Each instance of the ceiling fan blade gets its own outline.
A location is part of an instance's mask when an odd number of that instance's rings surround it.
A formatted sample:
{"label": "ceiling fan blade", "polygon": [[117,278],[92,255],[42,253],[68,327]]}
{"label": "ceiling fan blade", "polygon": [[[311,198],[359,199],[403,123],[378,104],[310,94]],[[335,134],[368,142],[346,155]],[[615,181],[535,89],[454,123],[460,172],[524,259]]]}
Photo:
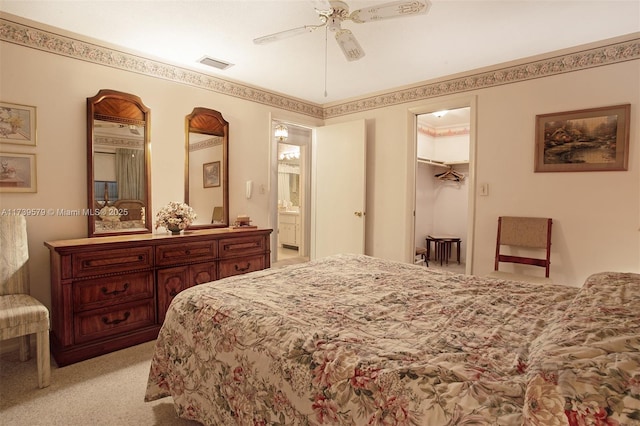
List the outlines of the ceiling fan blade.
{"label": "ceiling fan blade", "polygon": [[336,32],[336,40],[338,44],[342,50],[345,56],[348,61],[354,61],[366,56],[363,50],[354,36],[350,30],[342,29]]}
{"label": "ceiling fan blade", "polygon": [[430,0],[401,0],[377,5],[356,10],[351,13],[349,17],[353,22],[362,23],[387,19],[423,14],[427,13],[431,5]]}
{"label": "ceiling fan blade", "polygon": [[256,44],[264,44],[277,41],[294,36],[310,32],[316,29],[325,26],[323,25],[310,25],[283,31],[268,35],[257,38],[252,41]]}

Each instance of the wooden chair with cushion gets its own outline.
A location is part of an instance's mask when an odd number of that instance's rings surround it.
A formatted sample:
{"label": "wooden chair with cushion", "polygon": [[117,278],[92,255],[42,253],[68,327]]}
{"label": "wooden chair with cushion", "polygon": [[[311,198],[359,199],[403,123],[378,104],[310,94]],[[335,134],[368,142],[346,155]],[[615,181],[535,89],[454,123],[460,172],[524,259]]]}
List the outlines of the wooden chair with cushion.
{"label": "wooden chair with cushion", "polygon": [[140,200],[128,200],[118,200],[114,202],[114,206],[117,210],[121,212],[120,221],[137,220],[142,220],[142,208],[144,207],[144,203]]}
{"label": "wooden chair with cushion", "polygon": [[415,256],[415,263],[424,263],[428,268],[429,264],[428,261],[430,260],[426,257],[427,251],[428,250],[424,247],[416,247]]}
{"label": "wooden chair with cushion", "polygon": [[[551,283],[549,277],[552,218],[526,217],[512,217],[504,216],[498,218],[498,224],[494,271],[488,275],[497,278],[519,281],[543,283]],[[540,267],[544,268],[545,272],[544,276],[519,273],[521,271],[507,272],[499,271],[500,263],[509,263]]]}
{"label": "wooden chair with cushion", "polygon": [[211,223],[214,224],[219,224],[223,223],[224,219],[224,216],[223,207],[219,206],[215,206],[213,210]]}
{"label": "wooden chair with cushion", "polygon": [[0,340],[19,337],[19,353],[21,362],[30,358],[30,334],[36,334],[37,350],[38,385],[41,389],[50,385],[49,320],[49,311],[41,302],[29,295],[29,258],[27,238],[26,220],[24,216],[0,216]]}

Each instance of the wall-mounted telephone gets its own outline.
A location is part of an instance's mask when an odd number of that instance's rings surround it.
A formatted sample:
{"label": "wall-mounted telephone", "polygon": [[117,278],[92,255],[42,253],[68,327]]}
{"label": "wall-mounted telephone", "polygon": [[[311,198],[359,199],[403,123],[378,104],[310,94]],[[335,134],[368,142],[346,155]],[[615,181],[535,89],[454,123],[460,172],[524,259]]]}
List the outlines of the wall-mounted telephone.
{"label": "wall-mounted telephone", "polygon": [[252,180],[248,180],[246,183],[246,198],[249,199],[251,198],[252,194],[253,184]]}

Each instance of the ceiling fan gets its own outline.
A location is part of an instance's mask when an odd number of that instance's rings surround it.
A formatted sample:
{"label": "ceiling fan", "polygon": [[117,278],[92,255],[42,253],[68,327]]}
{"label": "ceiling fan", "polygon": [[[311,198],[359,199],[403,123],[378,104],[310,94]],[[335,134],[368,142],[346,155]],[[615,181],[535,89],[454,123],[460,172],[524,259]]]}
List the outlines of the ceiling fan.
{"label": "ceiling fan", "polygon": [[336,40],[348,61],[355,61],[365,56],[364,51],[351,31],[340,27],[343,21],[351,21],[357,23],[364,23],[394,18],[425,14],[430,7],[430,0],[400,0],[368,7],[349,12],[349,7],[344,1],[328,0],[311,0],[320,19],[321,25],[308,25],[279,32],[254,39],[254,44],[264,44],[280,40],[297,35],[307,33],[323,27],[335,33]]}

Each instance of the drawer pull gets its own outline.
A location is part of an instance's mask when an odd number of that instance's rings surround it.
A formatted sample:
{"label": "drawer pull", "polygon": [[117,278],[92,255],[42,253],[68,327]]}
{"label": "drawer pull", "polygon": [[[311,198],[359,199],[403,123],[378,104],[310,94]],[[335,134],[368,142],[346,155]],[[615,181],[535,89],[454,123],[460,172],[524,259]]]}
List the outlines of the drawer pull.
{"label": "drawer pull", "polygon": [[246,267],[245,268],[241,268],[237,265],[238,264],[234,265],[236,273],[237,272],[244,272],[250,269],[252,263],[248,262]]}
{"label": "drawer pull", "polygon": [[178,294],[178,291],[175,289],[171,289],[169,293],[169,296],[173,298],[174,297]]}
{"label": "drawer pull", "polygon": [[127,320],[129,318],[130,314],[130,312],[128,311],[124,313],[124,318],[110,320],[106,317],[102,317],[102,322],[107,325],[116,325]]}
{"label": "drawer pull", "polygon": [[185,250],[185,254],[188,255],[192,254],[191,253],[190,250]]}
{"label": "drawer pull", "polygon": [[101,290],[101,292],[105,295],[114,296],[123,293],[127,291],[129,287],[129,283],[125,283],[123,289],[121,290],[114,290],[110,292],[108,291],[106,287],[102,287]]}
{"label": "drawer pull", "polygon": [[144,256],[140,255],[138,257],[139,262],[140,261],[144,260]]}

